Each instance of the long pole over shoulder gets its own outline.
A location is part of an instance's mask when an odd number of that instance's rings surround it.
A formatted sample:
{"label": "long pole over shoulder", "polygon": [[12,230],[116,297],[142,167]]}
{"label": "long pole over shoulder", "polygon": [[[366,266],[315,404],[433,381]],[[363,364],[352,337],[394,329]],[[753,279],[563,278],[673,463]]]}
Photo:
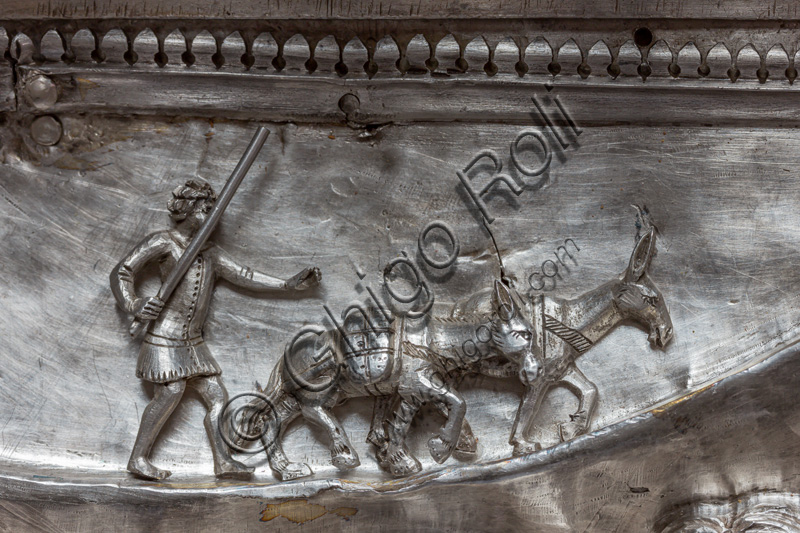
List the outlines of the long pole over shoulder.
{"label": "long pole over shoulder", "polygon": [[[271,132],[265,127],[260,125],[240,160],[221,191],[206,220],[194,236],[176,264],[175,268],[171,271],[162,285],[158,295],[159,299],[166,302],[181,281],[191,265],[214,230],[224,212]],[[143,330],[147,322],[134,318],[130,328],[131,335],[136,336]]]}

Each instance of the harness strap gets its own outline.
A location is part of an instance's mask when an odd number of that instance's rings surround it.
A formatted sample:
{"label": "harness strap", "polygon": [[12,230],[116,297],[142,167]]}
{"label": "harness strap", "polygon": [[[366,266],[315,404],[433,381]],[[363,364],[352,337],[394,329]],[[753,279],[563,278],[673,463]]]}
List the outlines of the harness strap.
{"label": "harness strap", "polygon": [[547,314],[544,314],[545,320],[545,329],[553,333],[566,342],[581,355],[589,350],[594,345],[591,341],[578,331],[567,326],[555,318]]}

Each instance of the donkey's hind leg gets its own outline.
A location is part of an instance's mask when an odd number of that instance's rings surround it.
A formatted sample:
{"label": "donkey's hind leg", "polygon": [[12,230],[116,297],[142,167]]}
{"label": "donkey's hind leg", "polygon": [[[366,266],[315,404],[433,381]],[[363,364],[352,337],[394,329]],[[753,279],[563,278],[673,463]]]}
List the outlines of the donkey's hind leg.
{"label": "donkey's hind leg", "polygon": [[562,441],[568,441],[586,432],[587,431],[598,400],[598,390],[594,383],[589,380],[574,364],[571,364],[567,372],[560,382],[566,386],[578,397],[579,401],[578,409],[575,413],[570,415],[570,421],[565,423],[559,424],[559,433]]}
{"label": "donkey's hind leg", "polygon": [[344,430],[338,421],[327,408],[320,406],[302,406],[301,411],[304,417],[327,431],[332,441],[331,450],[332,463],[337,467],[344,469],[356,467],[360,465],[360,461]]}
{"label": "donkey's hind leg", "polygon": [[314,473],[306,463],[290,462],[282,447],[281,440],[286,428],[300,413],[299,405],[294,401],[287,399],[276,408],[277,417],[272,418],[267,422],[273,424],[273,431],[264,431],[260,436],[272,470],[279,476],[282,481],[287,481],[312,475]]}

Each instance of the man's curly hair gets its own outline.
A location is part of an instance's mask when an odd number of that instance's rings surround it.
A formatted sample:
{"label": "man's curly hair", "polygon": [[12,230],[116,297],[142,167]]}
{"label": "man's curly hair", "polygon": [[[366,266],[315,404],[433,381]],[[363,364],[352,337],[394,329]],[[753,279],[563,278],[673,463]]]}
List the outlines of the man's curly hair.
{"label": "man's curly hair", "polygon": [[217,199],[217,195],[209,184],[203,181],[192,180],[188,180],[185,184],[177,186],[172,192],[172,198],[168,201],[167,206],[172,220],[176,222],[180,222],[193,212],[198,201],[203,200],[209,200],[213,202]]}

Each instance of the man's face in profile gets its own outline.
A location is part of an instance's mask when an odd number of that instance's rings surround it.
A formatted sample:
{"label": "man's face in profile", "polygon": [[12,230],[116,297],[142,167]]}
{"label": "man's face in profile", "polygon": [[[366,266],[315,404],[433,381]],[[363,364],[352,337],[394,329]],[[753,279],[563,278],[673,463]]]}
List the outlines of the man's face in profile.
{"label": "man's face in profile", "polygon": [[191,214],[187,217],[186,222],[188,222],[191,228],[195,230],[200,228],[207,219],[212,208],[213,208],[215,201],[209,198],[198,200]]}

